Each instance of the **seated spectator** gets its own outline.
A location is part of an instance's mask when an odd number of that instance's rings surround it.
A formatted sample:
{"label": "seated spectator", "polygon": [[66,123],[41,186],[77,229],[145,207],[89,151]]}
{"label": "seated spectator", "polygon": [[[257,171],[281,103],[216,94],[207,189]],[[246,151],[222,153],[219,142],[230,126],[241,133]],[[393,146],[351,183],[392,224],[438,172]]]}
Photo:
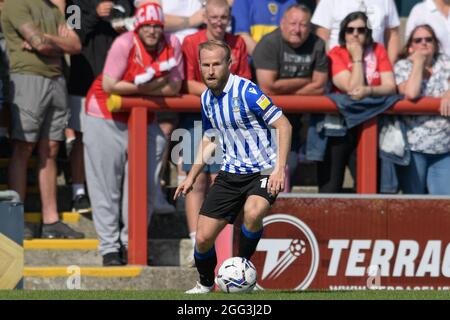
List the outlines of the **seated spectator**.
{"label": "seated spectator", "polygon": [[448,56],[450,57],[450,25],[449,21],[450,17],[450,1],[446,0],[425,0],[415,5],[409,14],[406,26],[405,39],[406,41],[408,39],[413,29],[417,26],[427,24],[432,27],[440,43],[440,50]]}
{"label": "seated spectator", "polygon": [[397,10],[393,0],[372,0],[368,1],[360,0],[348,0],[344,1],[338,0],[320,0],[312,18],[312,23],[317,26],[317,35],[326,41],[330,50],[339,45],[338,36],[340,29],[340,25],[345,16],[353,12],[360,11],[364,12],[368,17],[369,21],[368,26],[372,31],[372,36],[375,42],[382,44],[387,48],[389,58],[392,64],[396,61],[398,55],[400,43],[399,38],[399,30],[400,22]]}
{"label": "seated spectator", "polygon": [[[261,89],[268,95],[319,95],[324,94],[328,76],[328,59],[326,54],[324,41],[311,32],[311,12],[308,7],[298,4],[288,7],[284,14],[279,28],[264,36],[256,46],[252,56],[256,70],[257,81]],[[288,165],[290,175],[294,174],[298,160],[297,154],[305,137],[301,137],[301,117],[295,113],[287,116],[294,129]]]}
{"label": "seated spectator", "polygon": [[253,55],[253,51],[257,43],[264,35],[273,31],[278,27],[285,10],[290,6],[298,2],[295,0],[262,0],[258,1],[248,0],[234,0],[232,8],[232,13],[234,20],[234,32],[242,37],[246,44],[249,55]]}
{"label": "seated spectator", "polygon": [[[366,97],[376,97],[394,94],[396,89],[392,67],[385,48],[380,44],[373,41],[372,31],[368,26],[368,16],[363,12],[353,12],[344,18],[341,24],[339,35],[339,46],[333,48],[329,53],[331,68],[331,74],[333,87],[332,91],[336,93],[346,93],[354,100],[360,100]],[[342,191],[346,163],[357,145],[357,126],[348,130],[343,137],[329,137],[324,160],[318,163],[318,175],[319,193],[337,193]]]}
{"label": "seated spectator", "polygon": [[[186,37],[183,44],[183,52],[184,56],[187,93],[199,96],[207,89],[206,85],[202,81],[198,56],[198,45],[209,40],[223,40],[230,46],[232,63],[230,67],[231,73],[249,79],[251,76],[250,68],[248,63],[246,46],[242,38],[225,32],[231,18],[230,11],[230,7],[226,0],[209,0],[206,5],[205,18],[206,29],[200,31],[192,35]],[[191,239],[195,240],[195,233],[199,211],[208,190],[220,170],[220,164],[213,164],[205,166],[202,172],[197,177],[194,183],[192,191],[186,195],[186,215]],[[189,130],[190,139],[192,147],[190,157],[183,153],[183,171],[188,173],[191,169],[195,157],[197,153],[195,146],[199,145],[201,141],[201,136],[198,137],[199,141],[194,141],[194,120],[201,126],[201,113],[193,113],[183,114],[182,126]]]}
{"label": "seated spectator", "polygon": [[407,140],[411,153],[411,159],[408,166],[397,166],[400,184],[404,193],[411,194],[423,194],[428,193],[436,195],[450,195],[450,120],[447,116],[450,116],[450,58],[444,54],[439,53],[439,40],[430,25],[422,25],[414,28],[409,37],[400,59],[395,65],[395,77],[400,93],[404,94],[406,99],[413,100],[423,96],[436,97],[441,97],[441,116],[427,115],[403,117],[407,131]]}
{"label": "seated spectator", "polygon": [[[108,54],[102,74],[94,81],[87,95],[84,138],[86,175],[92,203],[94,223],[100,242],[99,250],[105,266],[127,264],[128,229],[128,129],[127,124],[129,113],[112,113],[107,109],[106,102],[110,94],[129,95],[171,96],[178,95],[183,77],[183,67],[181,47],[177,38],[164,33],[162,9],[157,4],[149,3],[136,10],[135,30],[122,34],[114,41]],[[148,132],[148,156],[150,166],[148,170],[148,193],[149,224],[155,200],[156,174],[155,164],[161,161],[165,139],[158,125],[152,121],[154,117],[150,116]],[[124,225],[120,230],[120,221]]]}

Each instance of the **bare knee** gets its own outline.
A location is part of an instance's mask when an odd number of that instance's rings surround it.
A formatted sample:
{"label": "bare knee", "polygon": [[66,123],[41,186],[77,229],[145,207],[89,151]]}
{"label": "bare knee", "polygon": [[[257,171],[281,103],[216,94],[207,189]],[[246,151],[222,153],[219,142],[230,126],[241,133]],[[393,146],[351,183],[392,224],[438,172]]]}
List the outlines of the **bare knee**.
{"label": "bare knee", "polygon": [[197,251],[200,253],[205,253],[207,252],[213,247],[214,243],[214,239],[211,239],[202,234],[201,234],[197,232],[196,237],[196,243],[195,243]]}
{"label": "bare knee", "polygon": [[268,201],[262,198],[255,196],[251,196],[247,201],[244,208],[244,224],[247,230],[253,232],[257,232],[262,228],[263,224],[263,219],[270,207]]}
{"label": "bare knee", "polygon": [[256,208],[245,211],[244,218],[244,224],[247,230],[253,232],[259,231],[262,227],[262,223],[264,216],[264,212],[259,209]]}
{"label": "bare knee", "polygon": [[54,159],[53,160],[57,158],[59,146],[59,142],[55,141],[51,141],[45,140],[39,143],[39,155],[42,160],[50,159]]}

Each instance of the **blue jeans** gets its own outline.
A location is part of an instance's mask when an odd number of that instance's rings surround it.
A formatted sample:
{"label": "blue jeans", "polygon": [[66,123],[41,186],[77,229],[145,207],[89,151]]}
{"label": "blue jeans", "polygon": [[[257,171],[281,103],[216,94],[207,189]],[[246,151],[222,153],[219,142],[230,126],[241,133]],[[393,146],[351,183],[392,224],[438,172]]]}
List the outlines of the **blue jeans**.
{"label": "blue jeans", "polygon": [[397,170],[401,187],[404,194],[425,194],[428,189],[428,194],[437,195],[450,195],[450,153],[440,154],[434,155],[411,151],[411,160],[409,165],[405,166],[397,166]]}

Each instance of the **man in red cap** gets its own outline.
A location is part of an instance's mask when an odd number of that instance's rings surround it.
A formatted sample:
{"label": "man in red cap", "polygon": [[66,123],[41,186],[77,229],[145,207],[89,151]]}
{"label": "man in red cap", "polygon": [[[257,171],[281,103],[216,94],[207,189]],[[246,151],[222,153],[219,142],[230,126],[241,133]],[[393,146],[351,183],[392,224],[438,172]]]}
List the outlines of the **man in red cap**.
{"label": "man in red cap", "polygon": [[[181,48],[177,38],[163,32],[164,23],[161,7],[155,3],[148,3],[138,8],[135,14],[135,30],[123,34],[115,40],[108,54],[103,72],[93,83],[87,96],[85,131],[84,135],[86,174],[92,204],[94,223],[100,241],[99,250],[105,266],[114,266],[126,264],[128,239],[128,176],[127,172],[128,130],[127,122],[129,114],[121,112],[111,113],[105,104],[110,94],[129,95],[171,96],[178,94],[184,77]],[[156,123],[153,115],[149,115],[148,140],[149,164],[161,163],[162,154],[167,141]],[[148,171],[149,192],[148,199],[149,214],[153,208],[155,184],[160,168],[150,167]]]}

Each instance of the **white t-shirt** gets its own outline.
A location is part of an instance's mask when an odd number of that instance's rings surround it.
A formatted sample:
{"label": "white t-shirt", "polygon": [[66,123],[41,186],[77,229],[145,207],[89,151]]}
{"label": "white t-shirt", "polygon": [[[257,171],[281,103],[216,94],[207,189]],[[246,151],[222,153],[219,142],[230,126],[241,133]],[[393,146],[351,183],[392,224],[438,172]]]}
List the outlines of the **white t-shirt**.
{"label": "white t-shirt", "polygon": [[405,44],[409,36],[412,31],[416,26],[426,24],[430,25],[434,30],[441,44],[441,51],[450,57],[450,17],[445,17],[438,9],[434,1],[432,0],[426,0],[422,2],[415,5],[411,11],[407,22],[405,36]]}
{"label": "white t-shirt", "polygon": [[[176,15],[177,16],[189,17],[202,8],[202,4],[205,0],[161,0],[162,9],[164,14]],[[172,33],[179,39],[180,43],[182,43],[185,37],[198,31],[198,28],[188,28],[186,29],[180,30]]]}
{"label": "white t-shirt", "polygon": [[374,41],[385,45],[384,37],[384,33],[386,29],[394,28],[399,26],[400,22],[397,10],[393,0],[320,0],[312,18],[312,23],[316,25],[330,30],[329,48],[331,49],[338,45],[338,37],[340,28],[340,24],[345,17],[349,14],[356,11],[363,11],[368,15],[371,29],[372,27],[372,36]]}

